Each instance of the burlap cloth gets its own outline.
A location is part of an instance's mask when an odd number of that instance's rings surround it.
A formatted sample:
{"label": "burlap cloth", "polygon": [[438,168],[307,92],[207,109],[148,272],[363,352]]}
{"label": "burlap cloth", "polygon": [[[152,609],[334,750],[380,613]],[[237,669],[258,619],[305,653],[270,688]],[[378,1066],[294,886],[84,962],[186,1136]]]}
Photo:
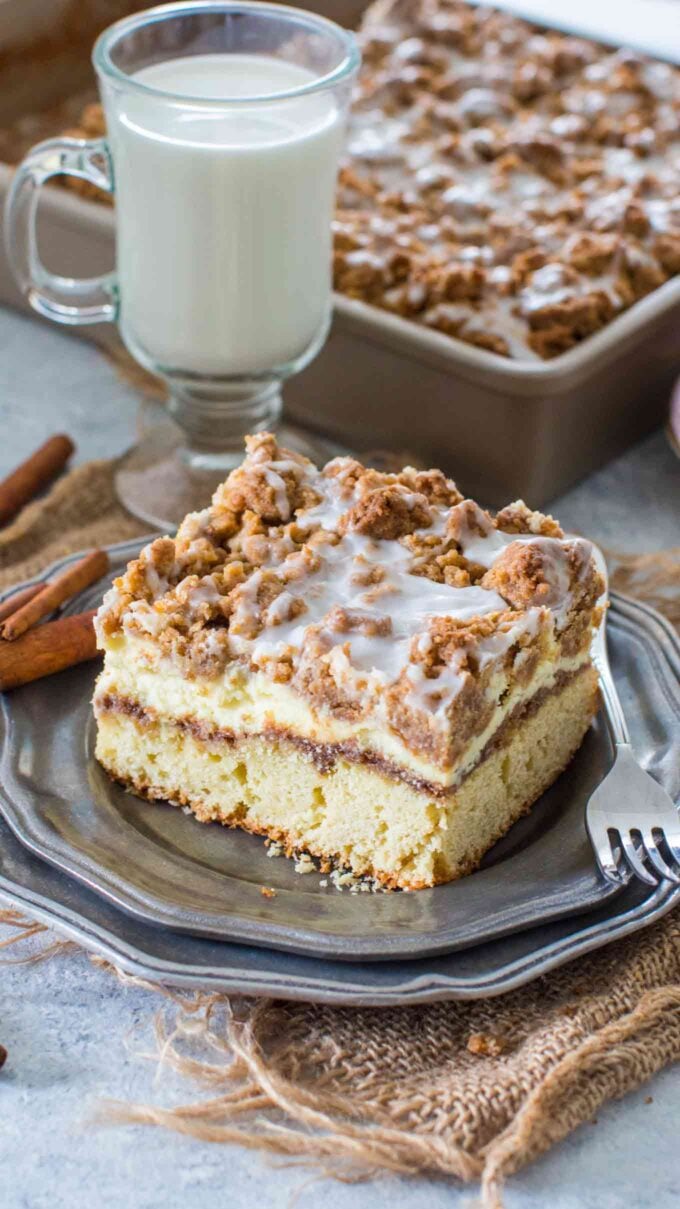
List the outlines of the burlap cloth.
{"label": "burlap cloth", "polygon": [[[565,967],[519,991],[492,1000],[394,1009],[364,1010],[264,1001],[231,1001],[217,994],[183,998],[167,993],[167,1003],[156,1021],[159,1054],[207,1091],[173,1110],[147,1105],[108,1105],[108,1119],[166,1126],[212,1142],[234,1142],[297,1158],[344,1179],[363,1178],[384,1171],[454,1175],[464,1180],[481,1179],[483,1201],[498,1206],[503,1178],[532,1160],[593,1115],[606,1100],[624,1095],[680,1055],[680,918],[676,912],[645,931]],[[143,530],[115,501],[112,463],[99,461],[74,470],[57,484],[46,500],[29,506],[15,523],[0,534],[0,587],[21,579],[72,550],[131,537]],[[680,550],[641,558],[618,557],[615,582],[644,596],[679,621]],[[24,929],[18,916],[4,912],[14,940],[36,934],[39,924]],[[47,937],[50,955],[61,948]]]}

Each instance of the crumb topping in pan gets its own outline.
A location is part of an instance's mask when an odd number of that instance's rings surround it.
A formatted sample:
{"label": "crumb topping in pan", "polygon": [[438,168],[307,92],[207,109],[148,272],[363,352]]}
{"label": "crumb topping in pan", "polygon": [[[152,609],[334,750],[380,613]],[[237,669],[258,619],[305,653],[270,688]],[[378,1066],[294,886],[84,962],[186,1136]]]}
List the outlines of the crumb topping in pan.
{"label": "crumb topping in pan", "polygon": [[304,457],[280,448],[272,435],[264,433],[247,439],[247,458],[218,489],[209,508],[186,517],[175,538],[159,538],[145,548],[107,595],[96,620],[101,643],[109,646],[120,633],[142,639],[149,660],[170,659],[188,678],[215,678],[229,666],[260,671],[302,695],[314,708],[351,721],[379,717],[420,751],[450,741],[454,717],[457,744],[480,726],[497,697],[487,689],[500,670],[515,683],[527,682],[540,661],[586,653],[601,585],[587,541],[566,539],[555,521],[516,502],[494,517],[460,494],[454,483],[439,472],[406,468],[398,474],[377,472],[350,458],[336,458],[320,471]]}
{"label": "crumb topping in pan", "polygon": [[360,36],[364,60],[351,113],[347,161],[342,171],[335,228],[335,283],[340,291],[510,358],[549,358],[569,349],[680,270],[680,70],[629,51],[615,51],[578,37],[540,30],[517,17],[460,0],[377,0],[366,13]]}

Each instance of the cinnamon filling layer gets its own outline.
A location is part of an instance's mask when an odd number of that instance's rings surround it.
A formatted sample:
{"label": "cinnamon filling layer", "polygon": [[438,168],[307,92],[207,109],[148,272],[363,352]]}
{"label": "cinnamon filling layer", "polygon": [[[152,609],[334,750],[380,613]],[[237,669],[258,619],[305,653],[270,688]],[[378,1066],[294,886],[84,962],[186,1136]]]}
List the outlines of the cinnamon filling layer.
{"label": "cinnamon filling layer", "polygon": [[[253,734],[215,727],[206,721],[190,717],[162,717],[154,710],[124,696],[108,693],[96,698],[94,704],[97,715],[118,714],[129,716],[142,727],[165,722],[205,744],[233,746],[245,740],[258,738],[271,742],[289,744],[304,754],[321,773],[329,773],[339,759],[353,763],[369,765],[388,779],[405,783],[418,791],[442,798],[451,793],[457,786],[442,786],[420,777],[369,749],[364,749],[352,741],[320,744],[295,734],[283,727],[272,726]],[[559,671],[552,686],[544,687],[509,713],[485,745],[474,765],[465,771],[462,781],[497,749],[507,743],[518,726],[538,711],[548,697],[559,694],[565,686],[590,669],[590,664],[586,664],[573,671]]]}

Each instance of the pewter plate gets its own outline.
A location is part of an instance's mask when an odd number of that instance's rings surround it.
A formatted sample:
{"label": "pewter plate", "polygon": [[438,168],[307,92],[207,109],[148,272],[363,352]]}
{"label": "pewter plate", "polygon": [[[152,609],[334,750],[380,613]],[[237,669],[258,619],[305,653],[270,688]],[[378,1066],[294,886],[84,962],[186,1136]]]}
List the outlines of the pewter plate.
{"label": "pewter plate", "polygon": [[[458,882],[415,894],[355,895],[320,886],[320,876],[296,874],[290,861],[268,859],[262,840],[215,825],[203,826],[174,808],[146,803],[112,785],[92,758],[93,728],[89,704],[96,665],[86,665],[4,695],[0,728],[0,806],[13,832],[27,847],[141,921],[192,934],[350,962],[424,957],[486,942],[553,919],[602,908],[618,893],[600,880],[582,822],[585,800],[610,764],[611,750],[605,727],[596,723],[570,770],[488,855],[483,870]],[[679,789],[671,750],[680,715],[678,640],[658,616],[639,606],[615,597],[610,626],[613,663],[639,754],[672,793]],[[139,541],[111,548],[114,574],[139,550]],[[70,603],[73,612],[93,605],[102,594],[103,583]],[[276,898],[262,898],[261,885],[274,886]]]}
{"label": "pewter plate", "polygon": [[125,971],[158,985],[361,1007],[417,1004],[439,1000],[464,1000],[486,998],[511,991],[561,965],[651,924],[680,901],[680,889],[665,883],[655,889],[633,882],[612,900],[595,911],[527,929],[518,934],[440,956],[393,962],[337,961],[195,937],[146,924],[123,913],[104,898],[37,858],[19,843],[0,816],[0,903],[17,907]]}

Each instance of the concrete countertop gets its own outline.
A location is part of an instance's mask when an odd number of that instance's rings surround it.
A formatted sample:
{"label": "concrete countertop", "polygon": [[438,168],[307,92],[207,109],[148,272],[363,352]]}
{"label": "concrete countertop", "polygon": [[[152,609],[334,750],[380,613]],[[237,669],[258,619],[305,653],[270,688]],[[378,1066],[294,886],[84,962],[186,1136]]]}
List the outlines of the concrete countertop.
{"label": "concrete countertop", "polygon": [[[474,1203],[475,1190],[444,1181],[383,1179],[373,1184],[347,1187],[328,1181],[309,1182],[308,1171],[279,1167],[243,1149],[202,1144],[164,1131],[140,1128],[94,1128],[87,1122],[101,1096],[172,1103],[202,1094],[188,1084],[134,1054],[151,1050],[149,1024],[161,1001],[151,992],[124,987],[81,955],[61,956],[44,965],[3,968],[0,972],[0,1039],[10,1054],[0,1078],[0,1204],[5,1209],[81,1209],[128,1206],[132,1209],[271,1209],[286,1209],[297,1190],[296,1209],[308,1209],[322,1198],[337,1209],[461,1209]],[[677,1072],[667,1071],[641,1090],[605,1107],[594,1124],[587,1124],[528,1170],[509,1181],[506,1209],[672,1209],[680,1182],[677,1136],[680,1084]],[[78,440],[78,460],[115,455],[133,439],[137,402],[96,350],[89,345],[10,312],[0,312],[0,477],[53,431],[65,430]],[[679,544],[680,465],[659,432],[554,503],[554,510],[565,526],[586,533],[608,548],[641,551]]]}

